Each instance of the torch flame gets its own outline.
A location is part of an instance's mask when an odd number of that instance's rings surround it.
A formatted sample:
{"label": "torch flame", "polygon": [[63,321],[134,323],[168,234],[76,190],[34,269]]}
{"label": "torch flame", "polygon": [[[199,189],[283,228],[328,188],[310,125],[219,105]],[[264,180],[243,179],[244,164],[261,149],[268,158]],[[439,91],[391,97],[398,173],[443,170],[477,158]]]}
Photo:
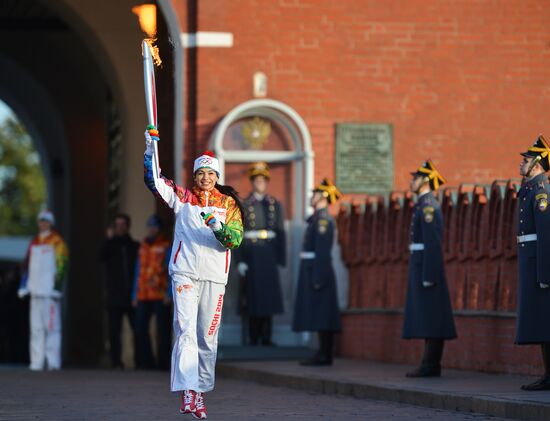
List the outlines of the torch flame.
{"label": "torch flame", "polygon": [[160,66],[162,63],[159,52],[159,48],[155,45],[156,38],[146,38],[144,41],[146,42],[151,53],[152,58],[155,65],[156,66]]}
{"label": "torch flame", "polygon": [[149,38],[155,38],[156,33],[157,29],[157,12],[156,5],[152,4],[142,4],[132,8],[132,12],[138,16],[140,26],[143,32],[147,34]]}
{"label": "torch flame", "polygon": [[162,62],[159,53],[159,48],[155,45],[157,26],[157,12],[156,5],[152,4],[142,4],[132,8],[132,12],[138,16],[140,26],[143,32],[144,32],[149,36],[145,40],[149,47],[155,65],[160,66]]}

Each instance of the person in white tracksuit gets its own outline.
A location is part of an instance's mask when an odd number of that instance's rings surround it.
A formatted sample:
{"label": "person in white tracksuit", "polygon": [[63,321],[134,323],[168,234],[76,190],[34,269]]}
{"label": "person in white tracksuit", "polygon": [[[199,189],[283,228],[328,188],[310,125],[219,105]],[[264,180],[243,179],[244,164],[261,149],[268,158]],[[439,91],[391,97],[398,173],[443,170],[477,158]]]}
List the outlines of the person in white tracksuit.
{"label": "person in white tracksuit", "polygon": [[68,261],[68,251],[65,243],[60,235],[53,230],[54,216],[50,211],[43,211],[38,215],[39,234],[33,238],[29,246],[25,262],[25,269],[18,293],[20,298],[30,294],[30,370],[43,370],[47,361],[47,368],[51,370],[57,370],[61,368],[61,301],[65,274]]}
{"label": "person in white tracksuit", "polygon": [[218,161],[211,152],[206,152],[194,161],[194,186],[188,189],[177,185],[172,181],[161,176],[153,142],[159,140],[158,131],[150,125],[146,133],[146,150],[144,156],[144,177],[147,187],[173,210],[175,215],[174,237],[169,267],[173,290],[175,342],[172,353],[171,388],[172,392],[182,392],[182,405],[179,412],[192,414],[196,418],[203,419],[207,417],[203,394],[214,389],[218,331],[220,326],[223,303],[231,257],[231,251],[240,245],[243,237],[242,210],[236,193],[230,186],[222,186],[217,183],[220,173]]}

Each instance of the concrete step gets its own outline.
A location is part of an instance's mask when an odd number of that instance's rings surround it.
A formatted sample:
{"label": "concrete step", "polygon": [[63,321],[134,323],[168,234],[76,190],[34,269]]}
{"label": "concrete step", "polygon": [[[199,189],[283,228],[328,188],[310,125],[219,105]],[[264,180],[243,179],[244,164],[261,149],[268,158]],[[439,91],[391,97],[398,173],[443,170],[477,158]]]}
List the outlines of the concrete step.
{"label": "concrete step", "polygon": [[313,351],[309,348],[305,347],[285,346],[220,346],[218,349],[218,360],[225,361],[263,361],[267,360],[271,361],[280,360],[298,360],[311,357]]}
{"label": "concrete step", "polygon": [[338,394],[364,398],[392,401],[427,407],[485,414],[498,417],[525,420],[550,420],[550,391],[542,392],[527,392],[519,390],[521,385],[534,381],[533,377],[491,374],[453,370],[444,370],[441,378],[408,379],[403,375],[413,367],[354,360],[335,360],[335,365],[328,367],[305,367],[298,365],[296,361],[223,362],[218,365],[217,374],[224,377],[253,381],[263,384],[304,390],[317,393]]}

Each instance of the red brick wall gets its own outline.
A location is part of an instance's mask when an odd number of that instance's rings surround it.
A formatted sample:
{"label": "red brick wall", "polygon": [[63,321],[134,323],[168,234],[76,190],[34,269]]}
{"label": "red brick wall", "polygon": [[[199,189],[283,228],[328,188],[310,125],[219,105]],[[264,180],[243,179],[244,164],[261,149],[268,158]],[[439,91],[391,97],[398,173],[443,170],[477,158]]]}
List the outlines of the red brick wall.
{"label": "red brick wall", "polygon": [[[186,89],[185,95],[196,95],[196,114],[191,117],[198,128],[189,134],[187,154],[204,146],[214,124],[234,106],[251,98],[253,72],[262,70],[268,77],[269,97],[285,102],[300,113],[311,130],[316,156],[316,179],[334,173],[334,123],[348,121],[387,122],[394,124],[396,189],[405,188],[409,172],[428,156],[435,160],[451,184],[463,182],[489,182],[496,178],[509,178],[516,175],[518,159],[516,152],[524,148],[541,132],[549,132],[547,111],[550,107],[550,29],[546,2],[542,0],[453,1],[439,0],[410,1],[394,0],[294,0],[264,1],[243,0],[199,2],[195,0],[186,3],[198,4],[197,27],[199,31],[226,31],[234,34],[234,48],[199,48],[196,57],[196,79]],[[174,1],[185,32],[190,22],[188,11],[180,1]]]}
{"label": "red brick wall", "polygon": [[[518,153],[531,143],[539,132],[550,132],[547,111],[550,107],[550,30],[546,0],[458,0],[386,0],[287,0],[269,1],[245,0],[173,1],[183,31],[218,31],[234,33],[233,48],[203,48],[187,52],[185,66],[186,135],[185,164],[188,169],[195,155],[204,148],[216,123],[233,107],[252,98],[252,74],[262,70],[268,77],[268,97],[287,103],[303,117],[312,135],[315,155],[315,177],[334,176],[334,125],[339,122],[387,122],[393,125],[396,190],[407,187],[409,171],[431,156],[452,186],[462,183],[488,183],[495,179],[508,179],[517,175]],[[447,226],[445,242],[448,278],[455,309],[509,313],[515,309],[514,198],[501,201],[474,193],[475,205],[468,202],[469,188],[464,186],[456,203],[448,196],[444,198]],[[341,217],[339,222],[356,227],[344,239],[344,252],[351,279],[351,307],[399,309],[403,303],[406,283],[408,199],[395,194],[388,212],[370,213],[354,221]],[[445,363],[455,367],[530,373],[539,356],[531,347],[513,348],[513,319],[494,316],[481,317],[458,316],[457,321],[460,338],[449,346]],[[345,315],[341,349],[343,355],[411,362],[418,361],[418,346],[406,344],[417,353],[404,353],[400,339],[401,315]],[[366,236],[368,224],[379,226]],[[369,204],[380,198],[367,198]]]}
{"label": "red brick wall", "polygon": [[[540,375],[542,368],[539,346],[516,346],[513,342],[515,331],[515,318],[505,317],[454,315],[459,339],[446,342],[443,361],[443,367],[494,372]],[[394,363],[417,365],[421,360],[423,345],[422,340],[400,340],[403,320],[401,313],[386,313],[374,311],[368,312],[343,314],[343,332],[340,336],[339,345],[339,354],[347,357]]]}
{"label": "red brick wall", "polygon": [[[458,339],[450,342],[445,353],[444,365],[449,367],[497,372],[536,374],[540,371],[540,350],[535,346],[514,346],[518,274],[515,238],[517,181],[496,181],[491,185],[461,185],[458,189],[444,188],[439,193],[445,224],[444,241],[443,245],[447,280],[457,328]],[[350,270],[349,310],[343,314],[343,329],[339,343],[339,352],[341,356],[411,364],[419,362],[423,342],[401,340],[404,307],[407,284],[408,245],[412,203],[411,196],[393,193],[386,205],[381,197],[367,197],[362,204],[342,205],[338,218],[339,240],[342,247],[344,262]]]}

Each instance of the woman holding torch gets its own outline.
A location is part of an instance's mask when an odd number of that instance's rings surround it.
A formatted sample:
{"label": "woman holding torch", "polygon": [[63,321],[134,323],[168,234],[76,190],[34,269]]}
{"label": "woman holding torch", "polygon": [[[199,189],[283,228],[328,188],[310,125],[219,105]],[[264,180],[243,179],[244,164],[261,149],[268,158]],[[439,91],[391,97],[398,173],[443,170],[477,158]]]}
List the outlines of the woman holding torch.
{"label": "woman holding torch", "polygon": [[188,189],[179,186],[159,173],[156,143],[159,139],[158,131],[151,125],[145,133],[146,147],[144,158],[144,177],[147,187],[173,210],[175,215],[174,237],[169,267],[173,290],[175,343],[172,353],[171,390],[182,394],[181,413],[190,413],[197,419],[207,419],[207,414],[203,394],[214,389],[218,333],[232,250],[241,244],[243,233],[241,205],[234,188],[217,184],[220,174],[219,163],[211,152],[206,152],[195,160],[193,171],[194,186]]}

